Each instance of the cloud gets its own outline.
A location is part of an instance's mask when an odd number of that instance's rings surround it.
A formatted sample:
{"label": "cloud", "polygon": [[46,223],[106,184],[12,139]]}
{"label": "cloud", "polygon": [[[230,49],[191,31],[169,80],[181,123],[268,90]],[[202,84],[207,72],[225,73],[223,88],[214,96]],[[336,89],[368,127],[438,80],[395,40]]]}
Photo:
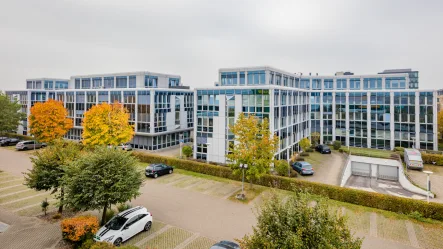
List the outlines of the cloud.
{"label": "cloud", "polygon": [[442,88],[438,77],[443,56],[441,48],[443,35],[440,31],[443,21],[441,1],[427,1],[423,3],[412,1],[206,1],[193,0],[183,1],[164,0],[160,1],[130,0],[126,1],[106,0],[73,1],[61,0],[20,0],[7,2],[2,5],[3,12],[0,16],[0,71],[2,78],[0,89],[20,89],[24,87],[26,78],[41,77],[68,78],[73,75],[149,70],[154,72],[180,74],[185,83],[194,87],[211,86],[217,79],[217,69],[224,67],[270,65],[291,72],[310,72],[331,75],[337,71],[351,70],[357,73],[376,73],[388,68],[412,68],[420,71],[420,88]]}

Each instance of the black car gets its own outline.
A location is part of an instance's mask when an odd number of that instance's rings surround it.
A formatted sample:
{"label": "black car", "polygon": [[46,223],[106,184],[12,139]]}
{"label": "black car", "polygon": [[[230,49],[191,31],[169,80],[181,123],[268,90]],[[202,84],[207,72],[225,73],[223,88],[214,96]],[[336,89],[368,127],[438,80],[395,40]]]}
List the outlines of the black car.
{"label": "black car", "polygon": [[233,242],[229,241],[221,241],[213,245],[210,249],[240,249],[240,246],[237,244]]}
{"label": "black car", "polygon": [[148,177],[152,177],[156,178],[159,176],[167,174],[172,174],[173,172],[173,167],[163,164],[152,164],[148,166],[147,166],[145,170],[145,175]]}
{"label": "black car", "polygon": [[15,138],[8,138],[0,141],[0,146],[6,146],[15,145],[20,142],[20,140]]}
{"label": "black car", "polygon": [[326,145],[319,145],[316,147],[316,151],[317,151],[323,154],[331,154],[331,149]]}

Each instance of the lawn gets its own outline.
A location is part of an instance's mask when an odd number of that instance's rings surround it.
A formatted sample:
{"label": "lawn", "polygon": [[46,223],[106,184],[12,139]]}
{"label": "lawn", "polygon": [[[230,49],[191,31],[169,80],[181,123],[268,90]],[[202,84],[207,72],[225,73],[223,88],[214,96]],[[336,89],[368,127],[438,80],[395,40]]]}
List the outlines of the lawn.
{"label": "lawn", "polygon": [[[394,152],[387,150],[383,150],[366,148],[350,147],[351,156],[352,155],[363,156],[379,158],[391,158],[391,155],[395,153]],[[348,151],[347,147],[342,147],[342,149],[346,152]]]}

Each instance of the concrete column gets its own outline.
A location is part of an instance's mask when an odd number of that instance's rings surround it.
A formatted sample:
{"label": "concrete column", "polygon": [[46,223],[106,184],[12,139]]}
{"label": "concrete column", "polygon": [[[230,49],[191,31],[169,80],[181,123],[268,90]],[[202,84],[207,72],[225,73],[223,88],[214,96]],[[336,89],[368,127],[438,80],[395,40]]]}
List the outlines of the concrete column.
{"label": "concrete column", "polygon": [[[350,120],[349,111],[349,91],[347,91],[346,94],[346,146],[349,146],[350,144],[350,136],[349,138],[350,132],[350,123],[349,118]],[[349,84],[349,81],[348,82]]]}
{"label": "concrete column", "polygon": [[416,116],[415,123],[415,130],[416,132],[415,136],[415,140],[414,144],[415,148],[419,149],[420,147],[420,110],[419,97],[419,93],[417,90],[415,93],[415,118]]}
{"label": "concrete column", "polygon": [[[332,92],[332,141],[335,141],[336,135],[336,96],[335,92]],[[335,78],[334,80],[334,85],[335,83]]]}
{"label": "concrete column", "polygon": [[136,90],[135,93],[135,121],[134,128],[135,132],[138,132],[137,124],[138,120],[138,90]]}
{"label": "concrete column", "polygon": [[390,92],[390,109],[391,117],[390,121],[391,139],[390,137],[391,143],[391,150],[393,150],[395,146],[395,133],[394,116],[394,92]]}
{"label": "concrete column", "polygon": [[320,139],[319,143],[322,144],[323,144],[323,125],[324,127],[323,118],[323,96],[324,92],[322,90],[320,93]]}
{"label": "concrete column", "polygon": [[[193,133],[193,154],[193,158],[196,159],[197,145],[197,108],[198,103],[197,90],[194,90],[193,99],[194,97],[194,110],[193,114],[194,118]],[[219,95],[221,99],[221,96],[225,97],[223,96],[225,95]]]}
{"label": "concrete column", "polygon": [[438,136],[437,117],[437,113],[438,115],[437,108],[437,100],[438,96],[437,91],[433,91],[433,150],[437,151],[438,149]]}
{"label": "concrete column", "polygon": [[150,92],[150,126],[150,132],[148,133],[152,134],[155,133],[154,125],[155,119],[155,90],[151,89]]}
{"label": "concrete column", "polygon": [[371,113],[371,97],[370,92],[366,92],[367,96],[367,147],[370,148],[371,148]]}

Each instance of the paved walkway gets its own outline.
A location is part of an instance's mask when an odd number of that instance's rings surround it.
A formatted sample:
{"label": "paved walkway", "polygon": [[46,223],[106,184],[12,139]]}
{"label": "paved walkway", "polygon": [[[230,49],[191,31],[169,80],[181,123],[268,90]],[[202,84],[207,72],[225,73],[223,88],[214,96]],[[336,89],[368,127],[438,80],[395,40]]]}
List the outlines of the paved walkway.
{"label": "paved walkway", "polygon": [[318,152],[311,152],[309,156],[304,159],[313,165],[315,172],[314,176],[303,176],[299,177],[304,180],[323,183],[334,185],[339,185],[341,180],[341,176],[345,161],[344,157],[341,153],[333,151],[331,154],[321,154]]}
{"label": "paved walkway", "polygon": [[59,223],[50,224],[34,217],[22,217],[8,211],[0,208],[0,222],[10,225],[4,233],[0,233],[0,248],[17,249],[32,248],[36,249],[45,248],[54,248],[60,239],[61,235],[61,231]]}

